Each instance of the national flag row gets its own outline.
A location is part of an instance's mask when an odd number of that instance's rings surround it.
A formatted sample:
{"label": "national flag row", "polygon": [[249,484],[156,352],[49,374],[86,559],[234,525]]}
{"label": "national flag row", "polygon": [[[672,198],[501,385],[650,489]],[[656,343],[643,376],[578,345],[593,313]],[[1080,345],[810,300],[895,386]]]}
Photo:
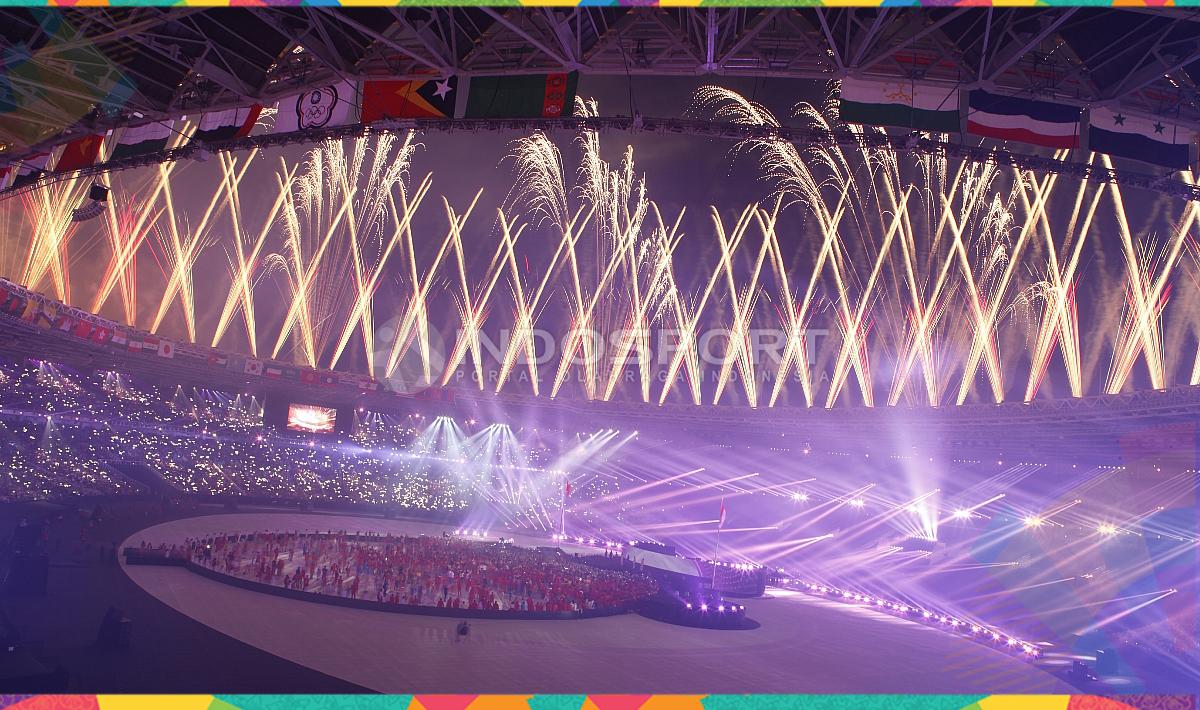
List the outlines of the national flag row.
{"label": "national flag row", "polygon": [[298,367],[290,364],[235,355],[189,343],[180,343],[119,324],[51,299],[4,279],[0,279],[0,315],[19,320],[46,331],[56,330],[80,340],[130,353],[149,354],[168,359],[188,359],[241,374],[253,375],[271,379],[291,380],[307,385],[326,387],[350,386],[362,391],[379,391],[380,383],[371,376]]}
{"label": "national flag row", "polygon": [[1080,107],[1047,101],[995,94],[981,89],[969,90],[908,82],[887,82],[846,79],[841,82],[839,115],[842,122],[942,133],[962,133],[982,137],[1059,149],[1079,148],[1180,170],[1187,170],[1194,164],[1193,151],[1196,134],[1192,128],[1167,121],[1132,116],[1118,109],[1099,107],[1085,110]]}
{"label": "national flag row", "polygon": [[[342,82],[312,88],[277,101],[272,133],[285,133],[371,123],[387,119],[435,118],[555,118],[572,115],[578,81],[578,72],[509,76],[452,76],[425,79]],[[152,121],[100,134],[82,136],[62,145],[0,165],[0,189],[23,186],[35,182],[44,173],[70,173],[98,163],[157,153],[173,144],[212,143],[248,137],[259,121],[263,108],[262,104],[203,113],[194,123],[194,129],[185,135],[189,123],[186,116],[177,121]]]}

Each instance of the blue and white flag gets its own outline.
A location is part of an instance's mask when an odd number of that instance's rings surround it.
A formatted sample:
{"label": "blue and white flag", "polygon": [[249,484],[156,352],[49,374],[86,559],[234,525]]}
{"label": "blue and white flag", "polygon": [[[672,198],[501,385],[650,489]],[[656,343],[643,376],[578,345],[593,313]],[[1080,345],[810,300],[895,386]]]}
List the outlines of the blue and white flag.
{"label": "blue and white flag", "polygon": [[1132,116],[1105,108],[1091,109],[1089,131],[1089,150],[1181,170],[1188,170],[1190,163],[1190,145],[1194,134],[1191,129],[1156,119],[1149,119]]}

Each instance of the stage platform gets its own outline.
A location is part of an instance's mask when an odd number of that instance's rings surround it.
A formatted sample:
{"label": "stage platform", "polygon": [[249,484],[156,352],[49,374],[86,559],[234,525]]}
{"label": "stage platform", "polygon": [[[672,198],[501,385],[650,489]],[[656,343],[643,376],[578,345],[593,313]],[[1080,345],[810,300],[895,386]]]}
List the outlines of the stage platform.
{"label": "stage platform", "polygon": [[[275,597],[222,584],[180,568],[132,566],[123,569],[139,587],[181,613],[231,637],[285,659],[361,686],[383,692],[590,693],[1066,693],[1072,688],[1027,661],[939,631],[873,611],[778,590],[746,604],[748,616],[762,624],[757,630],[729,633],[672,626],[633,615],[571,621],[481,620],[473,622],[469,640],[458,643],[453,634],[457,620],[360,610]],[[130,536],[121,546],[176,541],[208,533],[271,530],[331,530],[439,535],[448,528],[428,523],[319,514],[244,512],[181,519],[153,526]],[[517,544],[546,544],[542,539],[515,535]]]}

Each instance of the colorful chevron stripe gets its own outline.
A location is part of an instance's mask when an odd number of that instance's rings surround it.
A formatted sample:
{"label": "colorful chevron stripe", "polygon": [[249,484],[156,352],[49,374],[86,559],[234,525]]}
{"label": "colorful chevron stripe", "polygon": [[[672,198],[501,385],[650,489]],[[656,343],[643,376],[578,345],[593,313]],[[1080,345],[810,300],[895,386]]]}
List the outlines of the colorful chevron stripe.
{"label": "colorful chevron stripe", "polygon": [[414,695],[410,696],[338,695],[101,695],[0,695],[0,710],[303,710],[310,707],[325,710],[793,710],[869,710],[876,707],[897,710],[1197,710],[1195,696],[1133,695],[1106,697],[1091,695],[914,695],[472,695]]}

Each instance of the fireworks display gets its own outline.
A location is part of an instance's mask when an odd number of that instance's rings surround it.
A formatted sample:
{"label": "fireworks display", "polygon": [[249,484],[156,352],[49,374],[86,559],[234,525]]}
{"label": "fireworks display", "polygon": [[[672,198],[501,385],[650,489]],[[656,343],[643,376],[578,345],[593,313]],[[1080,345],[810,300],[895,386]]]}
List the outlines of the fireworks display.
{"label": "fireworks display", "polygon": [[[438,195],[433,173],[421,173],[419,136],[380,134],[318,145],[295,162],[258,153],[222,154],[205,166],[166,165],[118,177],[105,219],[78,225],[69,217],[88,187],[82,180],[67,180],[0,204],[14,280],[154,332],[313,367],[347,369],[438,385],[606,400],[812,406],[942,405],[1074,397],[1200,382],[1194,283],[1200,271],[1196,204],[1159,201],[1132,211],[1118,186],[868,147],[803,149],[779,140],[747,139],[729,152],[730,166],[757,166],[762,199],[748,205],[658,203],[652,177],[640,171],[632,145],[610,160],[597,132],[586,130],[567,140],[536,133],[513,140],[496,170],[513,178],[502,193],[480,189],[463,205]],[[726,88],[705,87],[695,93],[692,113],[741,125],[779,125],[767,109]],[[837,124],[827,103],[796,105],[794,120],[823,129],[875,131]],[[599,115],[596,101],[579,100],[577,114]],[[217,170],[214,181],[192,176],[198,170]],[[1107,165],[1108,157],[1073,156]]]}

